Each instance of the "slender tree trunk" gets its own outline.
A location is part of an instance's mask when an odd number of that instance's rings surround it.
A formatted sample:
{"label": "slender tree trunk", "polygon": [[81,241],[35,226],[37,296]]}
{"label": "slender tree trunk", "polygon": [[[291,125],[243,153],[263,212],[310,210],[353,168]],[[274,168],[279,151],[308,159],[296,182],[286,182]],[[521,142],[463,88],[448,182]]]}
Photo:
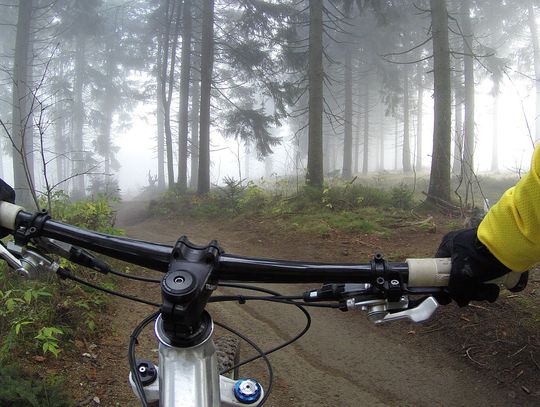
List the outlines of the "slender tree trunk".
{"label": "slender tree trunk", "polygon": [[475,143],[474,126],[474,91],[475,87],[474,80],[474,66],[472,40],[473,35],[470,17],[470,0],[463,0],[461,13],[462,15],[462,20],[464,51],[464,90],[465,94],[464,107],[465,111],[464,124],[463,159],[462,172],[462,178],[466,188],[465,197],[465,203],[469,203],[469,198],[472,193],[472,179],[474,172],[474,147]]}
{"label": "slender tree trunk", "polygon": [[273,159],[272,155],[270,155],[265,158],[265,178],[269,179],[272,177],[273,171]]}
{"label": "slender tree trunk", "polygon": [[189,115],[188,111],[189,107],[189,90],[191,59],[192,14],[192,5],[191,0],[184,0],[183,11],[182,51],[181,62],[180,96],[179,117],[179,149],[178,172],[178,187],[182,190],[187,189],[187,171],[188,149],[188,131],[189,125],[188,121]]}
{"label": "slender tree trunk", "polygon": [[437,201],[437,200],[450,201],[450,171],[451,121],[451,92],[450,69],[450,58],[448,38],[448,14],[445,0],[430,0],[432,18],[434,74],[434,128],[432,161],[428,194],[428,200]]}
{"label": "slender tree trunk", "polygon": [[423,156],[423,150],[422,146],[423,142],[423,85],[423,78],[422,69],[419,65],[418,72],[418,89],[417,124],[416,150],[416,167],[417,171],[421,171],[423,164],[422,160]]}
{"label": "slender tree trunk", "polygon": [[363,140],[363,155],[362,170],[362,174],[367,175],[369,167],[368,163],[369,155],[369,129],[370,125],[369,120],[369,109],[370,91],[369,82],[370,78],[368,75],[365,79],[364,87],[364,126],[363,131],[364,135]]}
{"label": "slender tree trunk", "polygon": [[498,138],[499,116],[499,103],[500,95],[498,91],[493,97],[493,133],[492,148],[491,167],[491,171],[495,173],[499,171],[498,152]]}
{"label": "slender tree trunk", "polygon": [[394,170],[397,171],[399,162],[398,159],[399,154],[398,154],[399,134],[399,120],[397,116],[395,117],[394,126]]}
{"label": "slender tree trunk", "polygon": [[327,174],[332,173],[337,169],[337,161],[338,157],[337,151],[338,149],[337,144],[333,138],[335,137],[323,136],[323,143],[324,147],[323,150],[325,153],[323,163],[324,161],[323,167],[326,171]]}
{"label": "slender tree trunk", "polygon": [[54,141],[56,157],[55,156],[56,172],[56,182],[59,182],[64,179],[64,160],[62,156],[65,152],[64,150],[66,141],[64,136],[65,128],[65,121],[62,115],[64,109],[63,104],[60,100],[60,98],[56,98],[55,105],[57,109],[57,116],[55,120],[55,136]]}
{"label": "slender tree trunk", "polygon": [[165,120],[163,103],[165,99],[163,93],[164,86],[163,81],[166,79],[162,76],[163,54],[162,46],[163,40],[160,40],[158,47],[158,54],[156,82],[157,84],[156,96],[157,98],[156,102],[157,134],[157,146],[158,184],[158,188],[160,191],[165,189],[165,157],[164,134],[164,120]]}
{"label": "slender tree trunk", "polygon": [[32,202],[30,190],[33,190],[33,174],[29,165],[31,159],[32,143],[31,100],[30,92],[32,84],[29,80],[31,70],[29,62],[29,58],[31,47],[30,27],[32,15],[32,1],[22,1],[19,5],[17,25],[15,57],[13,68],[12,115],[12,128],[11,133],[12,139],[14,186],[16,190],[18,201],[23,204],[28,205]]}
{"label": "slender tree trunk", "polygon": [[403,170],[406,174],[411,172],[411,164],[410,141],[410,134],[409,123],[410,119],[409,96],[409,71],[407,66],[405,64],[404,73],[404,97],[403,110],[404,108],[403,137],[402,160]]}
{"label": "slender tree trunk", "polygon": [[[167,173],[168,187],[172,188],[174,184],[173,149],[172,144],[171,113],[171,107],[173,88],[176,57],[176,51],[178,43],[178,38],[180,23],[180,5],[176,3],[179,0],[167,0],[164,11],[165,15],[165,31],[163,39],[162,88],[164,115],[165,143],[167,162]],[[170,32],[174,20],[175,22],[175,31],[173,35],[172,46],[170,42]],[[169,49],[171,47],[171,55],[169,59]],[[176,10],[176,19],[174,16]]]}
{"label": "slender tree trunk", "polygon": [[102,154],[104,161],[104,172],[106,177],[111,174],[112,149],[111,148],[111,133],[113,117],[114,101],[114,86],[113,79],[115,75],[116,63],[114,44],[110,43],[108,47],[106,74],[106,79],[105,95],[103,107],[103,112],[104,118],[102,132],[102,136],[99,141],[98,149]]}
{"label": "slender tree trunk", "polygon": [[190,144],[191,166],[191,170],[190,187],[196,189],[198,184],[199,151],[199,119],[200,97],[200,59],[197,55],[194,66],[197,68],[192,71],[191,111],[190,113],[191,119],[191,135]]}
{"label": "slender tree trunk", "polygon": [[204,0],[203,5],[202,36],[201,51],[201,90],[200,113],[199,164],[198,189],[198,194],[205,194],[209,192],[210,188],[210,114],[211,86],[213,69],[214,51],[214,0]]}
{"label": "slender tree trunk", "polygon": [[73,126],[72,130],[73,146],[73,175],[76,175],[73,181],[73,189],[72,196],[75,200],[84,198],[86,196],[85,181],[84,145],[83,134],[84,115],[83,94],[84,80],[86,69],[86,65],[85,46],[86,44],[84,35],[79,34],[76,39],[75,74],[73,89]]}
{"label": "slender tree trunk", "polygon": [[309,36],[309,66],[308,70],[309,90],[309,118],[308,141],[308,158],[306,180],[307,184],[314,187],[322,188],[324,180],[323,157],[323,83],[324,76],[323,65],[323,0],[309,0],[310,17]]}
{"label": "slender tree trunk", "polygon": [[[66,121],[64,116],[66,109],[64,102],[65,96],[64,92],[61,90],[54,95],[54,108],[55,112],[54,127],[54,137],[55,159],[56,177],[55,181],[59,182],[65,179],[65,172],[64,168],[65,164],[65,159],[64,155],[67,151],[66,147],[67,141],[65,138]],[[64,68],[62,63],[59,63],[58,73],[60,77],[64,77]]]}
{"label": "slender tree trunk", "polygon": [[352,89],[353,85],[352,80],[352,59],[351,52],[346,52],[345,57],[344,77],[345,87],[345,130],[344,135],[343,158],[343,162],[342,179],[349,180],[352,176],[352,144],[353,140],[352,129]]}
{"label": "slender tree trunk", "polygon": [[528,23],[532,39],[535,79],[536,102],[535,113],[535,121],[534,140],[536,141],[540,140],[540,46],[538,36],[537,24],[535,19],[534,4],[534,0],[530,0],[528,4]]}
{"label": "slender tree trunk", "polygon": [[[357,114],[356,123],[355,139],[354,144],[354,173],[358,175],[359,167],[359,151],[361,132],[361,123],[362,115],[359,113]],[[360,102],[360,97],[359,100]]]}
{"label": "slender tree trunk", "polygon": [[384,120],[384,108],[382,104],[381,103],[379,110],[380,117],[379,138],[379,159],[380,161],[379,168],[382,171],[386,170],[385,169],[385,143]]}
{"label": "slender tree trunk", "polygon": [[453,174],[460,176],[462,170],[463,152],[463,112],[464,100],[463,96],[464,92],[463,85],[463,76],[462,72],[458,72],[461,68],[461,64],[456,66],[456,71],[453,76],[454,102],[454,149],[452,169]]}
{"label": "slender tree trunk", "polygon": [[[250,161],[251,151],[249,142],[246,142],[244,148],[244,166],[245,170],[244,171],[245,175],[244,178],[248,180],[249,180],[250,176]],[[240,178],[239,181],[242,181],[242,178]]]}

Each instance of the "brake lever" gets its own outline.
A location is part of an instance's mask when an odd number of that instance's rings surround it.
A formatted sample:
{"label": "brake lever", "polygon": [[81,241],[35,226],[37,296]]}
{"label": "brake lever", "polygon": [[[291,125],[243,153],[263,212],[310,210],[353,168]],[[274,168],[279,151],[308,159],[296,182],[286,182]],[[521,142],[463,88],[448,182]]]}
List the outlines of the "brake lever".
{"label": "brake lever", "polygon": [[4,245],[4,244],[0,242],[0,255],[17,274],[24,276],[29,277],[29,273],[23,266],[19,258],[15,257]]}
{"label": "brake lever", "polygon": [[[56,273],[60,267],[56,262],[46,257],[39,253],[24,246],[18,246],[13,241],[9,241],[7,249],[3,248],[20,263],[20,267],[16,271],[26,277],[31,278],[35,278],[42,274],[51,272]],[[17,254],[21,259],[16,258],[13,253]]]}
{"label": "brake lever", "polygon": [[427,297],[416,305],[411,307],[407,296],[402,296],[398,302],[389,302],[384,299],[377,299],[357,302],[354,297],[346,301],[347,309],[352,310],[360,310],[368,312],[368,319],[372,322],[376,324],[406,319],[417,323],[429,319],[433,314],[439,305],[435,298],[431,296]]}

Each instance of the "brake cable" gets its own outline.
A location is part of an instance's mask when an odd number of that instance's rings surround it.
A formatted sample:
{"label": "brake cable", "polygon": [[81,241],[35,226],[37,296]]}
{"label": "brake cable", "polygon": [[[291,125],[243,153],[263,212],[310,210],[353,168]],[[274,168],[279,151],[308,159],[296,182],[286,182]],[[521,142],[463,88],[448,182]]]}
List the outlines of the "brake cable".
{"label": "brake cable", "polygon": [[79,278],[69,273],[66,269],[60,268],[57,270],[57,274],[64,279],[69,279],[78,283],[89,287],[118,297],[156,307],[160,307],[160,304],[126,294],[120,293],[102,286],[100,286]]}

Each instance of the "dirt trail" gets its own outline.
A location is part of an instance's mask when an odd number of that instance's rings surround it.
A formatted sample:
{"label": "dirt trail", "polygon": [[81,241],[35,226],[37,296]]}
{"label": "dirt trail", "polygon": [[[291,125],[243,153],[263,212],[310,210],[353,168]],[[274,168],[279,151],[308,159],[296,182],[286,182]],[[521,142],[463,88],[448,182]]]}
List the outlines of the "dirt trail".
{"label": "dirt trail", "polygon": [[[430,334],[429,328],[420,336],[420,326],[403,322],[378,327],[368,322],[363,314],[328,310],[311,311],[313,320],[310,332],[298,342],[270,356],[274,369],[275,387],[267,406],[482,406],[539,405],[539,394],[522,394],[512,386],[500,384],[490,375],[473,367],[467,358],[452,351],[451,329],[447,337]],[[118,212],[118,223],[130,237],[172,244],[184,233],[195,243],[203,244],[212,239],[218,239],[227,252],[253,256],[339,262],[364,261],[378,249],[390,255],[430,255],[442,235],[431,233],[420,238],[408,234],[388,240],[371,236],[344,237],[339,235],[304,239],[289,231],[270,230],[263,224],[223,222],[219,223],[189,219],[145,219],[143,203],[127,203]],[[125,350],[131,330],[152,308],[115,300],[111,308],[116,312],[110,318],[112,336],[99,345],[95,371],[107,370],[109,374],[106,380],[95,379],[101,405],[137,405],[126,383],[127,371]],[[303,327],[303,317],[295,308],[276,304],[248,303],[244,305],[232,304],[212,305],[211,312],[216,320],[226,323],[255,340],[264,349],[281,342]],[[125,289],[142,296],[158,298],[157,289],[128,284]],[[151,357],[155,355],[155,345],[149,330],[140,348]],[[305,287],[290,287],[281,285],[271,287],[285,294],[300,294]],[[242,370],[242,375],[255,375],[260,378],[263,368],[260,363]],[[250,354],[246,344],[243,348],[244,354]]]}

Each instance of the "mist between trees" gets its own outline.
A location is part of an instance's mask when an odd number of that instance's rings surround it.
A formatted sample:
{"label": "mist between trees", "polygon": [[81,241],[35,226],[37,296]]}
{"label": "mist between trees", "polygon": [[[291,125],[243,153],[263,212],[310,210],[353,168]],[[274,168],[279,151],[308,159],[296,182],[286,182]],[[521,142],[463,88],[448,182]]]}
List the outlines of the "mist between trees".
{"label": "mist between trees", "polygon": [[[41,193],[49,198],[60,190],[77,200],[96,193],[118,194],[118,171],[122,163],[118,162],[117,134],[135,134],[134,111],[144,105],[154,147],[147,154],[152,159],[145,182],[157,190],[194,188],[200,195],[209,192],[216,170],[215,156],[224,157],[216,139],[230,139],[226,161],[235,164],[239,181],[249,178],[253,158],[265,162],[265,175],[294,176],[313,187],[322,187],[326,176],[349,180],[376,172],[428,173],[429,177],[428,200],[445,203],[452,199],[451,180],[456,177],[468,202],[479,166],[479,153],[488,158],[490,170],[525,170],[540,129],[540,54],[538,42],[536,0],[429,0],[406,1],[350,0],[273,1],[253,0],[127,0],[3,0],[0,6],[0,100],[1,156],[0,175],[15,185],[20,203],[36,204]],[[509,165],[507,145],[520,145],[523,156]],[[288,173],[274,168],[279,160],[285,161]]]}

